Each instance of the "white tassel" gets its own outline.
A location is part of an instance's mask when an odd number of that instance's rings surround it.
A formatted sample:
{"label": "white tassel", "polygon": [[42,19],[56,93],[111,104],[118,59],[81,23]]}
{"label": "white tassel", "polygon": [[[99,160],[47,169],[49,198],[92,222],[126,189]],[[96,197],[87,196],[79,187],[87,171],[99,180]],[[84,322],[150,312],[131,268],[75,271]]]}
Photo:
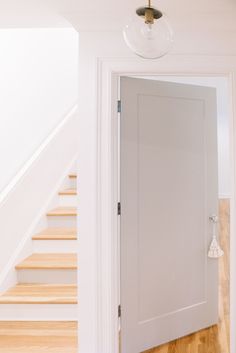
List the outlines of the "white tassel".
{"label": "white tassel", "polygon": [[224,251],[221,248],[217,241],[216,234],[216,225],[218,221],[218,217],[214,215],[210,217],[210,220],[213,224],[213,238],[211,243],[210,246],[208,253],[208,257],[211,258],[219,258],[224,255]]}
{"label": "white tassel", "polygon": [[208,253],[208,257],[211,258],[219,258],[224,255],[224,252],[220,247],[217,241],[216,237],[213,237]]}

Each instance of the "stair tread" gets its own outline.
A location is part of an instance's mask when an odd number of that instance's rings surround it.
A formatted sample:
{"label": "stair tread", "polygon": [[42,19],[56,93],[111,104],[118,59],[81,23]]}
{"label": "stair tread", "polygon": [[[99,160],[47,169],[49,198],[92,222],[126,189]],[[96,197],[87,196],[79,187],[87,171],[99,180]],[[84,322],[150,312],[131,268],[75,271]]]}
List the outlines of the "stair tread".
{"label": "stair tread", "polygon": [[76,216],[77,214],[77,208],[75,207],[58,207],[52,210],[47,213],[47,216]]}
{"label": "stair tread", "polygon": [[59,195],[70,195],[74,196],[72,195],[77,195],[77,190],[74,188],[70,188],[62,190],[59,192]]}
{"label": "stair tread", "polygon": [[22,321],[0,321],[0,331],[1,353],[49,353],[76,353],[78,345],[77,332],[78,334],[78,323],[75,321]]}
{"label": "stair tread", "polygon": [[70,175],[69,173],[69,178],[73,178],[71,179],[76,178],[77,178],[77,174],[75,173],[71,173]]}
{"label": "stair tread", "polygon": [[76,228],[65,228],[59,227],[61,228],[49,228],[45,229],[39,233],[34,235],[32,238],[34,240],[76,240],[77,238],[77,233]]}
{"label": "stair tread", "polygon": [[53,284],[18,284],[11,288],[0,296],[0,304],[77,304],[77,285],[65,284],[61,285]]}
{"label": "stair tread", "polygon": [[27,270],[34,269],[69,269],[67,270],[77,269],[77,254],[71,253],[60,253],[62,254],[56,253],[46,253],[48,254],[42,253],[36,253],[31,255],[15,266],[17,270],[29,269]]}

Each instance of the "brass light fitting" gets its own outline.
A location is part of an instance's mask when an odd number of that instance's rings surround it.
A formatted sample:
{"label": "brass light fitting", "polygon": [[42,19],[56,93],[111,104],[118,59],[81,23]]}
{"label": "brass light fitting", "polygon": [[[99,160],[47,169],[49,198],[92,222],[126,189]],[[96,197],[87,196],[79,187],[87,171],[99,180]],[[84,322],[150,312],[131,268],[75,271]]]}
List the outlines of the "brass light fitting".
{"label": "brass light fitting", "polygon": [[136,14],[139,16],[144,18],[146,24],[150,24],[150,25],[154,24],[154,21],[162,17],[163,16],[162,12],[152,7],[151,2],[151,0],[148,0],[148,6],[144,7],[141,7],[136,10]]}

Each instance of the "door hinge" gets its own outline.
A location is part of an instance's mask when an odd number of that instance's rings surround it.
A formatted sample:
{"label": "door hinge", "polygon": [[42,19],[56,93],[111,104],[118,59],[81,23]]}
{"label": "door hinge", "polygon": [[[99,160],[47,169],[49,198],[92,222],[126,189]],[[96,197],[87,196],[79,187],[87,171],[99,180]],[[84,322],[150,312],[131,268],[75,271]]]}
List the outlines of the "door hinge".
{"label": "door hinge", "polygon": [[121,100],[118,100],[117,105],[117,112],[120,113],[121,113]]}
{"label": "door hinge", "polygon": [[120,215],[121,215],[121,204],[122,203],[118,202],[117,209],[117,214]]}
{"label": "door hinge", "polygon": [[120,319],[121,315],[121,305],[119,305],[118,308],[118,316]]}

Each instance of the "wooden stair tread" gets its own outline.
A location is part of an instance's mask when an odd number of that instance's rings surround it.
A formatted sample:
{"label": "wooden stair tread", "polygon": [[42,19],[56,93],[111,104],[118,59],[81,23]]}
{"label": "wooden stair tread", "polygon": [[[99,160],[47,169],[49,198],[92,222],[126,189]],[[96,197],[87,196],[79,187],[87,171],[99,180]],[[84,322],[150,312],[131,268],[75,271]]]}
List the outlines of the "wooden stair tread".
{"label": "wooden stair tread", "polygon": [[0,304],[77,304],[77,286],[69,284],[62,285],[50,284],[18,284],[11,288],[2,295],[0,297]]}
{"label": "wooden stair tread", "polygon": [[76,216],[77,214],[77,208],[75,207],[58,207],[52,210],[47,213],[47,216]]}
{"label": "wooden stair tread", "polygon": [[24,270],[37,269],[54,269],[56,270],[61,269],[65,269],[72,270],[77,269],[77,255],[73,253],[60,253],[62,254],[56,253],[46,253],[48,254],[41,253],[37,253],[31,255],[15,266],[16,270],[21,270],[26,269]]}
{"label": "wooden stair tread", "polygon": [[76,240],[77,238],[77,233],[76,228],[48,228],[44,230],[37,234],[32,237],[33,240]]}
{"label": "wooden stair tread", "polygon": [[73,179],[76,178],[77,178],[77,174],[73,173],[71,173],[70,175],[69,173],[69,178]]}
{"label": "wooden stair tread", "polygon": [[47,322],[43,321],[0,321],[0,349],[1,353],[77,353],[78,349],[78,341],[77,337],[78,325],[76,321],[51,321]]}
{"label": "wooden stair tread", "polygon": [[77,195],[77,190],[74,188],[68,188],[70,189],[65,189],[60,191],[59,194],[60,195],[65,195],[72,196]]}
{"label": "wooden stair tread", "polygon": [[[52,333],[54,336],[54,331],[58,331],[58,336],[59,336],[64,333],[65,330],[74,330],[77,335],[77,322],[75,321],[0,321],[0,335],[6,334],[10,336],[16,334],[16,330],[20,329],[19,330],[19,334],[21,335],[25,330],[25,333],[32,330],[31,334],[33,335],[33,331],[36,330],[40,330],[44,331],[45,329],[45,335],[47,330],[48,331],[47,335],[52,336]],[[38,336],[38,333],[35,334]]]}

